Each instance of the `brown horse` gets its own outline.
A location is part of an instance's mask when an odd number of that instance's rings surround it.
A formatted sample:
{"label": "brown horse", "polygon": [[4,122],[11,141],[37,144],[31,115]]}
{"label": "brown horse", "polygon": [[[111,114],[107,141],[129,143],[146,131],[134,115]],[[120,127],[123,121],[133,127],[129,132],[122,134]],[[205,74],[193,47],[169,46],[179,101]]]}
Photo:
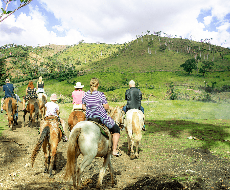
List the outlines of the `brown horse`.
{"label": "brown horse", "polygon": [[[27,107],[24,111],[23,120],[24,118],[24,128],[25,126],[25,117],[28,111],[30,113],[29,120],[29,125],[30,125],[35,122],[35,118],[36,118],[38,122],[39,110],[39,100],[35,98],[31,98],[33,99],[28,100],[28,104]],[[33,115],[34,112],[34,117]]]}
{"label": "brown horse", "polygon": [[[58,118],[54,116],[50,116],[46,118],[44,119],[46,120],[42,120],[40,126],[41,135],[39,140],[34,149],[31,157],[32,163],[32,167],[33,167],[35,159],[42,145],[45,158],[45,169],[44,173],[47,173],[49,169],[49,176],[50,178],[53,177],[52,170],[56,168],[56,155],[58,143],[59,143],[62,137],[62,133],[59,127],[59,125]],[[48,146],[49,155],[49,157],[47,153],[47,148]],[[51,153],[51,158],[50,156]]]}
{"label": "brown horse", "polygon": [[72,129],[78,122],[86,120],[85,119],[85,113],[81,112],[83,111],[77,110],[73,110],[75,111],[71,112],[71,114],[70,114],[68,119],[69,131],[73,130]]}
{"label": "brown horse", "polygon": [[40,93],[38,94],[39,106],[39,111],[40,109],[42,119],[44,119],[46,109],[45,111],[45,104],[47,103],[47,99],[46,95],[42,94],[44,93]]}
{"label": "brown horse", "polygon": [[10,97],[8,99],[7,97],[4,101],[3,109],[5,110],[8,116],[8,125],[11,131],[12,129],[13,131],[13,124],[14,126],[17,122],[15,114],[16,114],[17,107],[17,103],[15,99]]}

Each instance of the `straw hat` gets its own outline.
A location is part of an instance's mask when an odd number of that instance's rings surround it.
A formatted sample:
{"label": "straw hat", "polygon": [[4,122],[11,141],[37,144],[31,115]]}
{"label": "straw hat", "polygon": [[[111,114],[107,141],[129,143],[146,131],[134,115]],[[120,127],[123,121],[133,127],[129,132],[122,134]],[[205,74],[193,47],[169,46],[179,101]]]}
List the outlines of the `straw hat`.
{"label": "straw hat", "polygon": [[56,94],[52,94],[50,98],[50,100],[58,100],[57,97],[57,95]]}
{"label": "straw hat", "polygon": [[84,86],[85,85],[81,85],[81,82],[77,82],[76,84],[77,85],[73,87],[76,88],[83,88]]}

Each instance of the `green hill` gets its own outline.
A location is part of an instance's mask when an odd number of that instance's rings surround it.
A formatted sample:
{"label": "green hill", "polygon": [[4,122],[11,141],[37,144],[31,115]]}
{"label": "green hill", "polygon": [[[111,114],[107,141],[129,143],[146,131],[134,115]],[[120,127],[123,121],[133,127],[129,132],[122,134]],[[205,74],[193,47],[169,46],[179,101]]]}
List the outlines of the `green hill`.
{"label": "green hill", "polygon": [[[100,90],[106,93],[110,100],[117,101],[123,100],[123,95],[128,85],[129,80],[133,79],[142,90],[144,99],[171,99],[169,98],[202,100],[208,99],[207,93],[214,92],[226,92],[230,91],[229,85],[230,55],[230,50],[226,48],[205,43],[197,42],[186,39],[161,37],[156,35],[144,35],[131,42],[122,44],[106,44],[94,43],[90,44],[81,42],[77,45],[67,46],[50,45],[43,47],[33,47],[10,44],[0,47],[0,58],[1,84],[4,84],[5,77],[9,77],[13,83],[21,82],[25,85],[27,80],[36,79],[42,75],[50,92],[60,93],[70,98],[71,92],[76,81],[80,81],[85,84],[85,88],[89,89],[88,85],[90,78],[95,76],[100,79]],[[201,57],[197,64],[198,68],[189,75],[179,66],[189,59]],[[202,61],[211,61],[214,65],[204,76],[198,73],[198,69],[202,67]],[[19,89],[20,93],[24,95],[23,84]],[[200,95],[195,93],[195,91],[201,93]],[[186,90],[191,88],[192,90]]]}

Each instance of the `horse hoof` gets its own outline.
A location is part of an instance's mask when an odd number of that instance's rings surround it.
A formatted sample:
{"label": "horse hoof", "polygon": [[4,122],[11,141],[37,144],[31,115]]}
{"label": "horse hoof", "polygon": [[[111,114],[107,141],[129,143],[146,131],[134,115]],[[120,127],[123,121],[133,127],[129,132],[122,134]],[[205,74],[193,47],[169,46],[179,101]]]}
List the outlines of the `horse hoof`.
{"label": "horse hoof", "polygon": [[50,173],[49,178],[53,178],[54,176],[55,175],[51,174]]}
{"label": "horse hoof", "polygon": [[131,154],[130,159],[132,160],[136,158],[137,157],[133,154]]}

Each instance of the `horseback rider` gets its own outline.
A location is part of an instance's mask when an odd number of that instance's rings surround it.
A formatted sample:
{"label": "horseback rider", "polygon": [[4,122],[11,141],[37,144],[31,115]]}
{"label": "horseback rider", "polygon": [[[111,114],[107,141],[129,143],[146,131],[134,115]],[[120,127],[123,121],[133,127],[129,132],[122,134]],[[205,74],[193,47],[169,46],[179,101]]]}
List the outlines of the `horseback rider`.
{"label": "horseback rider", "polygon": [[[137,88],[135,87],[135,83],[132,79],[129,83],[129,85],[130,89],[126,90],[125,96],[125,100],[127,100],[127,104],[124,106],[122,110],[126,113],[128,110],[133,109],[138,109],[142,111],[144,115],[144,109],[141,105],[142,95],[141,91]],[[144,124],[143,129],[145,132],[145,126]]]}
{"label": "horseback rider", "polygon": [[3,110],[4,100],[9,97],[15,98],[14,95],[14,88],[13,84],[11,84],[9,79],[7,79],[5,80],[6,84],[4,85],[3,86],[3,91],[5,92],[5,96],[1,99],[1,113],[3,113]]}
{"label": "horseback rider", "polygon": [[112,151],[112,155],[117,156],[117,157],[121,155],[117,150],[117,147],[120,136],[120,129],[118,125],[116,124],[112,118],[108,116],[106,110],[110,108],[108,104],[105,96],[103,92],[97,91],[99,86],[99,80],[96,78],[92,78],[90,82],[90,90],[86,92],[82,100],[83,108],[83,110],[86,110],[86,116],[87,120],[92,120],[99,119],[109,130],[113,135],[113,140],[112,138],[113,144]]}
{"label": "horseback rider", "polygon": [[80,109],[81,111],[82,107],[82,99],[85,93],[82,89],[84,86],[85,85],[81,85],[81,82],[77,82],[76,84],[77,85],[73,87],[76,89],[72,92],[73,102],[73,110],[76,109]]}
{"label": "horseback rider", "polygon": [[41,93],[45,93],[44,90],[44,82],[42,81],[42,77],[40,76],[38,81],[37,84],[37,94]]}
{"label": "horseback rider", "polygon": [[63,142],[67,142],[68,140],[65,134],[66,130],[65,132],[65,121],[59,117],[59,108],[58,104],[56,104],[57,99],[57,95],[56,94],[52,94],[50,98],[50,101],[52,102],[47,102],[45,105],[46,109],[46,113],[45,118],[51,116],[55,116],[57,117],[59,122],[60,122],[63,129],[63,131],[61,128],[62,134],[63,132],[62,138]]}
{"label": "horseback rider", "polygon": [[34,98],[38,98],[37,94],[36,93],[36,89],[33,84],[33,81],[30,81],[26,89],[26,95],[23,99],[23,110],[24,112],[26,105],[27,107],[26,103],[29,99]]}

